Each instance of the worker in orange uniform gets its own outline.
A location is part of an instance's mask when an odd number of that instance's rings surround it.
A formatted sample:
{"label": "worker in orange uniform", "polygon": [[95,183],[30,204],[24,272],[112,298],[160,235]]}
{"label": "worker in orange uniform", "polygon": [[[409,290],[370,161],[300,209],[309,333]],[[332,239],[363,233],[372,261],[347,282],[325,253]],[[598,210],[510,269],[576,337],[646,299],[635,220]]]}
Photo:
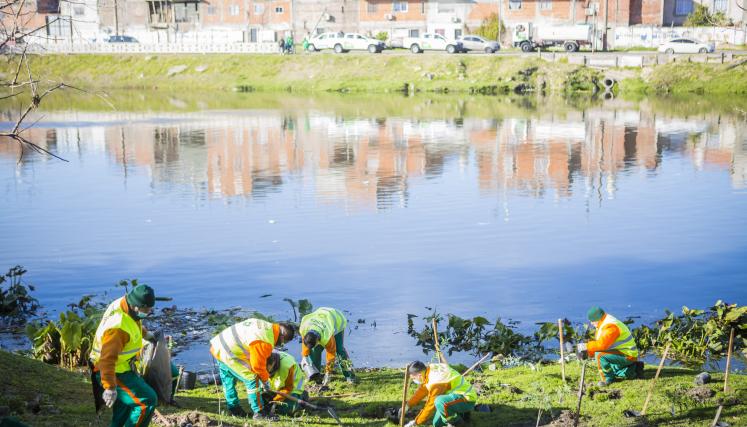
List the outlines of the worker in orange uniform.
{"label": "worker in orange uniform", "polygon": [[642,377],[644,364],[638,360],[638,350],[633,336],[627,325],[595,305],[588,310],[587,316],[596,331],[594,340],[584,343],[579,343],[577,347],[577,355],[581,360],[591,356],[596,359],[601,379],[598,386],[606,386],[619,379],[632,379]]}
{"label": "worker in orange uniform", "polygon": [[412,427],[427,424],[430,418],[433,417],[432,423],[433,427],[443,427],[456,424],[469,417],[469,413],[474,409],[477,399],[477,395],[470,383],[458,372],[447,364],[441,363],[435,363],[427,365],[420,361],[415,361],[408,366],[409,377],[420,386],[406,404],[406,410],[416,405],[422,400],[427,397],[426,403],[415,419],[406,424],[406,427]]}
{"label": "worker in orange uniform", "polygon": [[217,361],[219,373],[223,387],[228,409],[233,416],[247,417],[247,413],[241,408],[240,403],[236,390],[236,380],[242,381],[246,386],[249,403],[255,420],[276,421],[278,417],[269,413],[269,409],[265,405],[261,393],[271,391],[270,375],[267,370],[267,361],[276,345],[280,346],[292,340],[295,335],[295,328],[289,323],[273,323],[259,319],[250,318],[225,329],[211,340],[211,353]]}

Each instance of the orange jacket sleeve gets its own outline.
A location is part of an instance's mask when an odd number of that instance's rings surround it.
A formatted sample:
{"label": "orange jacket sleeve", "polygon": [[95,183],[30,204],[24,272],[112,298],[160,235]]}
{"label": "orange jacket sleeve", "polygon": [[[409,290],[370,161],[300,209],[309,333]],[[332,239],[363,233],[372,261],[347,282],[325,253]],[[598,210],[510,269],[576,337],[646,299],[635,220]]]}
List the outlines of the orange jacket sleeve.
{"label": "orange jacket sleeve", "polygon": [[118,357],[125,345],[130,339],[129,335],[121,329],[109,329],[104,334],[102,338],[102,343],[101,354],[97,366],[100,372],[101,380],[102,384],[105,389],[112,389],[116,388],[116,375],[115,367]]}
{"label": "orange jacket sleeve", "polygon": [[411,398],[407,401],[408,406],[413,407],[416,405],[424,398],[428,395],[427,389],[424,385],[420,385]]}
{"label": "orange jacket sleeve", "polygon": [[[290,395],[294,388],[295,372],[295,366],[292,366],[289,370],[288,375],[285,382],[283,386],[279,391]],[[280,401],[285,400],[285,398],[279,394],[272,400]]]}
{"label": "orange jacket sleeve", "polygon": [[606,350],[610,348],[616,341],[620,334],[619,328],[615,324],[610,324],[605,326],[601,333],[600,338],[597,340],[589,341],[587,344],[587,351],[590,356],[592,356],[597,352]]}
{"label": "orange jacket sleeve", "polygon": [[337,351],[336,350],[336,342],[334,336],[332,336],[325,347],[326,353],[326,372],[331,372],[333,369]]}
{"label": "orange jacket sleeve", "polygon": [[266,365],[267,359],[271,354],[274,346],[262,341],[256,341],[249,344],[250,361],[253,372],[259,377],[262,382],[265,382],[269,380],[269,373],[267,372]]}
{"label": "orange jacket sleeve", "polygon": [[310,350],[306,345],[302,343],[301,350],[302,357],[306,357],[310,355]]}
{"label": "orange jacket sleeve", "polygon": [[447,383],[441,384],[435,384],[431,386],[431,390],[428,394],[428,399],[423,408],[417,416],[415,420],[417,424],[421,425],[423,424],[427,424],[428,422],[433,416],[435,412],[435,400],[437,396],[447,393],[451,386]]}

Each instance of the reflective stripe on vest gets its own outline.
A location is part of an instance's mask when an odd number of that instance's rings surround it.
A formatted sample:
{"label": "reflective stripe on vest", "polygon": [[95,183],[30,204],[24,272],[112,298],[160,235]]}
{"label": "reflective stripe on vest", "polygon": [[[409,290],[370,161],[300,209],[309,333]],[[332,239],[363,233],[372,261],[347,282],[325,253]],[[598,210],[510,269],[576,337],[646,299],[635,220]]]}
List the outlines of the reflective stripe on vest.
{"label": "reflective stripe on vest", "polygon": [[325,347],[329,341],[333,336],[342,332],[347,328],[347,321],[344,315],[338,310],[326,307],[322,307],[303,317],[299,330],[302,337],[312,330],[320,334],[319,346]]}
{"label": "reflective stripe on vest", "polygon": [[616,341],[607,350],[616,350],[628,357],[638,357],[638,352],[634,338],[629,328],[624,323],[613,316],[606,314],[602,323],[597,329],[595,339],[598,340],[601,338],[603,329],[610,324],[614,324],[618,329],[620,333]]}
{"label": "reflective stripe on vest", "polygon": [[115,373],[120,373],[127,372],[131,370],[130,362],[132,358],[136,357],[142,348],[142,330],[140,324],[122,310],[121,306],[124,296],[109,304],[97,328],[91,352],[90,358],[94,365],[98,363],[101,355],[101,350],[104,334],[111,329],[120,329],[129,335],[129,340],[118,355],[115,367]]}
{"label": "reflective stripe on vest", "polygon": [[304,376],[293,356],[285,352],[278,352],[280,357],[280,365],[277,371],[271,377],[271,382],[274,389],[279,390],[285,387],[286,381],[291,369],[294,368],[294,384],[291,393],[301,395],[303,391],[303,386]]}
{"label": "reflective stripe on vest", "polygon": [[447,364],[438,364],[429,364],[428,382],[425,385],[429,392],[434,385],[448,383],[450,387],[447,393],[452,393],[462,395],[467,401],[474,402],[477,400],[477,395],[470,383],[459,373]]}
{"label": "reflective stripe on vest", "polygon": [[249,347],[253,342],[259,341],[267,343],[274,348],[275,342],[273,324],[264,320],[256,319],[247,319],[232,326],[225,329],[211,340],[211,345],[218,360],[227,364],[236,362],[240,364],[251,371]]}

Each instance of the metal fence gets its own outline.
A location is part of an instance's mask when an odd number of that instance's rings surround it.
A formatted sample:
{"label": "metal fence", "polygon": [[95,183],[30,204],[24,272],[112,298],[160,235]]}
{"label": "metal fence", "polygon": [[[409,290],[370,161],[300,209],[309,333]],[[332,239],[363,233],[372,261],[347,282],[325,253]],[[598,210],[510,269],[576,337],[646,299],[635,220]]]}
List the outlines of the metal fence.
{"label": "metal fence", "polygon": [[[164,43],[154,44],[132,43],[70,43],[60,42],[58,43],[31,43],[25,48],[28,53],[42,54],[47,53],[92,54],[137,54],[188,53],[195,53],[199,54],[208,53],[279,53],[278,43]],[[13,49],[17,51],[23,50],[19,45]]]}

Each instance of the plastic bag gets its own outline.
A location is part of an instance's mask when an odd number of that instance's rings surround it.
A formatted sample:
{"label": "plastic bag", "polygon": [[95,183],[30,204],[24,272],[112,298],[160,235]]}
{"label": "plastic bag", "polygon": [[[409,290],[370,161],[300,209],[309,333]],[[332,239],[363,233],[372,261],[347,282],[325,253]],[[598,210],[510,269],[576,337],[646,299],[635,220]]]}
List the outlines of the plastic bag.
{"label": "plastic bag", "polygon": [[144,340],[141,359],[141,371],[145,380],[154,390],[158,396],[159,401],[166,403],[171,402],[172,398],[172,385],[171,358],[166,339],[161,331],[159,331],[154,334],[156,338],[155,344]]}

